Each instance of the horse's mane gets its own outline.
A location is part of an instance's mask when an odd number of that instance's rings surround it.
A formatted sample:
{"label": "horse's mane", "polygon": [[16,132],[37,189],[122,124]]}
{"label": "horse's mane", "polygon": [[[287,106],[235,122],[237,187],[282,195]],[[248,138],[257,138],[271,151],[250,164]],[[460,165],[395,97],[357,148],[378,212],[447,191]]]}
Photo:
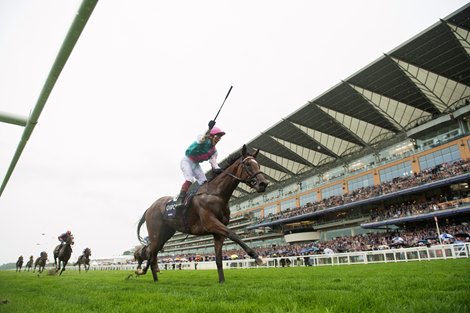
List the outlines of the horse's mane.
{"label": "horse's mane", "polygon": [[[228,156],[222,163],[221,169],[224,170],[225,170],[235,163],[236,161],[240,159],[241,155],[240,153],[234,153]],[[217,177],[211,170],[210,173],[210,177],[208,179],[208,183]]]}
{"label": "horse's mane", "polygon": [[223,169],[225,170],[226,169],[229,167],[238,160],[240,159],[241,155],[242,154],[237,153],[235,154],[233,154],[228,157],[226,161],[227,163],[224,167]]}

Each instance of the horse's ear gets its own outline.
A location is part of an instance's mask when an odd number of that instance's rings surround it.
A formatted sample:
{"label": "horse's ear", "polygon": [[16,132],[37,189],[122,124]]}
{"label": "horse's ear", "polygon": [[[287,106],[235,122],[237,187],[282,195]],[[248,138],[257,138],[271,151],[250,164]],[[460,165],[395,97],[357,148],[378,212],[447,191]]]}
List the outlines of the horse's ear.
{"label": "horse's ear", "polygon": [[242,148],[242,155],[244,158],[247,154],[247,147],[245,143]]}
{"label": "horse's ear", "polygon": [[253,155],[254,158],[256,158],[260,150],[258,148],[255,153]]}

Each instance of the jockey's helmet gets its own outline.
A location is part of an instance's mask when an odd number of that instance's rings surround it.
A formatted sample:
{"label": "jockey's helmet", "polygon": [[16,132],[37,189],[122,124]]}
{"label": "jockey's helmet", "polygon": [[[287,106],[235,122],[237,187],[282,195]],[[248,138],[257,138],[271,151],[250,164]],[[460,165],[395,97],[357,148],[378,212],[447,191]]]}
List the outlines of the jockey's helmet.
{"label": "jockey's helmet", "polygon": [[210,132],[210,135],[213,136],[221,136],[225,135],[225,132],[221,130],[221,129],[217,127],[213,127]]}
{"label": "jockey's helmet", "polygon": [[71,234],[71,231],[69,230],[67,230],[66,234],[69,235]]}

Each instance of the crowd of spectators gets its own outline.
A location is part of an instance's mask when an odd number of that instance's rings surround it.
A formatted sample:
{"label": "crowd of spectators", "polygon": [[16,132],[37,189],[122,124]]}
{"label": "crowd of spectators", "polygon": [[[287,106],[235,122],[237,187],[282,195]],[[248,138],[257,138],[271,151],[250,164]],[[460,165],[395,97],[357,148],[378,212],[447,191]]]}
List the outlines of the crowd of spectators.
{"label": "crowd of spectators", "polygon": [[[436,227],[423,227],[409,228],[391,232],[366,233],[352,236],[337,237],[327,241],[319,241],[281,246],[276,246],[256,249],[259,254],[265,257],[304,255],[315,253],[332,253],[379,250],[400,247],[414,247],[424,245],[440,244],[443,240],[438,237]],[[256,219],[253,223],[257,224],[268,221],[272,221],[309,213],[352,202],[394,192],[470,172],[470,160],[461,160],[450,164],[445,163],[413,175],[396,178],[392,181],[385,182],[380,185],[361,188],[340,196],[334,196],[315,203],[309,203],[305,206],[286,210],[277,214],[271,214],[265,218]],[[465,198],[456,199],[434,199],[430,201],[413,201],[376,208],[371,212],[370,221],[378,221],[427,213],[448,208],[452,206],[458,206],[467,200],[469,195],[460,195]],[[470,241],[470,227],[466,221],[459,224],[448,225],[442,230],[442,234],[451,234],[449,238],[444,239],[444,243],[452,243],[456,240],[461,241]],[[179,255],[171,259],[167,258],[166,262],[179,261],[211,261],[215,259],[214,254],[190,255]],[[224,259],[249,258],[242,249],[224,251]],[[240,237],[253,236],[254,230],[243,233]],[[456,237],[455,234],[464,234],[464,237]]]}
{"label": "crowd of spectators", "polygon": [[371,222],[376,222],[391,219],[407,217],[434,212],[451,208],[457,208],[461,206],[470,202],[470,197],[469,199],[466,194],[465,197],[457,199],[450,201],[443,202],[431,201],[424,201],[420,202],[418,201],[404,202],[400,204],[394,204],[387,206],[380,207],[371,212],[370,219]]}
{"label": "crowd of spectators", "polygon": [[414,173],[413,175],[394,178],[392,181],[385,182],[379,185],[359,188],[349,193],[334,196],[312,203],[308,203],[301,207],[291,208],[278,213],[272,213],[265,217],[259,217],[255,223],[259,224],[272,221],[279,220],[315,212],[349,203],[399,191],[417,186],[470,172],[470,160],[460,160],[452,163],[443,163],[433,168],[424,170],[418,173]]}
{"label": "crowd of spectators", "polygon": [[[394,248],[428,246],[440,244],[449,244],[463,242],[470,242],[470,225],[466,222],[447,225],[440,232],[441,238],[439,238],[436,227],[417,227],[410,229],[404,229],[392,232],[386,232],[368,233],[352,236],[344,236],[338,237],[325,241],[319,241],[261,248],[256,248],[257,253],[264,257],[301,256],[306,255],[366,251],[382,250]],[[175,257],[174,260],[195,261],[213,261],[216,257],[212,254],[206,254],[202,255],[180,255]],[[224,251],[223,260],[250,258],[242,249]],[[165,261],[172,262],[171,258]]]}

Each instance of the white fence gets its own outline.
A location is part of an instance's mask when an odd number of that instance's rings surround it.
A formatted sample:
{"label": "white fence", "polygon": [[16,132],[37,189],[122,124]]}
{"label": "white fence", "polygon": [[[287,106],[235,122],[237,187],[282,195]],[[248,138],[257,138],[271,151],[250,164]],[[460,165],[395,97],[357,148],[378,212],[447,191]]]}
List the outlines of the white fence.
{"label": "white fence", "polygon": [[[442,245],[395,249],[357,252],[348,253],[320,254],[266,258],[266,265],[258,266],[253,259],[243,259],[222,261],[224,269],[235,269],[272,267],[303,266],[329,266],[342,265],[401,262],[420,261],[427,261],[443,259],[470,258],[470,242],[464,244]],[[216,269],[216,265],[214,261],[208,262],[189,262],[159,263],[160,270],[203,270]],[[125,265],[91,266],[90,270],[136,270],[136,264],[127,264]],[[77,269],[79,267],[70,267]]]}

